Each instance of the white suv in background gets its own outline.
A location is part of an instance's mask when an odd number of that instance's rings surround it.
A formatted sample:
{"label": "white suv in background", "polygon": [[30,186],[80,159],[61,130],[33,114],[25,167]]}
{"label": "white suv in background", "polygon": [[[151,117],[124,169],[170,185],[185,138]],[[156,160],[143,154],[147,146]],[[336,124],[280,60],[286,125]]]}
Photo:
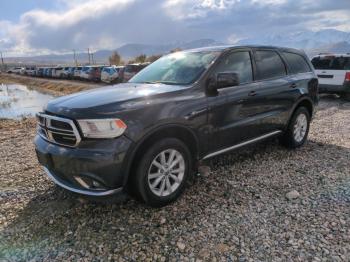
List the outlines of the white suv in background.
{"label": "white suv in background", "polygon": [[320,93],[333,93],[338,94],[345,99],[350,100],[350,53],[346,54],[321,54],[312,58],[312,63],[318,76],[319,80],[319,87]]}
{"label": "white suv in background", "polygon": [[101,72],[101,81],[105,82],[106,83],[110,83],[119,82],[121,77],[120,71],[124,68],[123,66],[119,66],[111,65],[113,66],[105,67],[103,68]]}

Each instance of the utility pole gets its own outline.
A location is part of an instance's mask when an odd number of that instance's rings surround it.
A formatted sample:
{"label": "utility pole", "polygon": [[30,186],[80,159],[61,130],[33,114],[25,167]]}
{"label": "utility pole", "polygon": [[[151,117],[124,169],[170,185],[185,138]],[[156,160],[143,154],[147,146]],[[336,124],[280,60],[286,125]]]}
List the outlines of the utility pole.
{"label": "utility pole", "polygon": [[89,65],[91,63],[90,50],[88,47],[88,57]]}
{"label": "utility pole", "polygon": [[1,61],[1,65],[2,65],[1,69],[4,70],[4,64],[3,55],[1,51],[0,53]]}
{"label": "utility pole", "polygon": [[77,66],[78,65],[76,57],[76,51],[77,50],[73,49],[74,59],[75,66]]}
{"label": "utility pole", "polygon": [[94,53],[91,53],[91,56],[92,64],[95,64],[94,57]]}

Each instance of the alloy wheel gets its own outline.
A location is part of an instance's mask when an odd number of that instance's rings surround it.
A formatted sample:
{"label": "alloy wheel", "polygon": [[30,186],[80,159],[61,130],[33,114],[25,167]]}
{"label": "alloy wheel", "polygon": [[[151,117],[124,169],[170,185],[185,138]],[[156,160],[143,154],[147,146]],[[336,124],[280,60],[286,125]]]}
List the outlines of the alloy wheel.
{"label": "alloy wheel", "polygon": [[181,184],[183,180],[185,173],[185,161],[183,155],[178,151],[174,149],[168,149],[159,153],[153,160],[148,171],[148,184],[151,191],[156,195],[160,197],[164,197],[169,195],[176,191]]}
{"label": "alloy wheel", "polygon": [[307,131],[308,123],[307,116],[301,112],[296,119],[293,130],[293,134],[295,141],[299,143],[303,140],[305,136]]}

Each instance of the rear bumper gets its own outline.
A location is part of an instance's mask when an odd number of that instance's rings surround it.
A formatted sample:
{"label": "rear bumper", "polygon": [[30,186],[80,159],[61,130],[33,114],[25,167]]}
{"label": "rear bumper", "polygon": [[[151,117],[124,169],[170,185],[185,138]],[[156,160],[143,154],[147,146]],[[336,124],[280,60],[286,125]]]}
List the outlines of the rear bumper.
{"label": "rear bumper", "polygon": [[335,85],[323,84],[319,84],[319,92],[322,93],[350,93],[350,82],[346,81],[343,85]]}

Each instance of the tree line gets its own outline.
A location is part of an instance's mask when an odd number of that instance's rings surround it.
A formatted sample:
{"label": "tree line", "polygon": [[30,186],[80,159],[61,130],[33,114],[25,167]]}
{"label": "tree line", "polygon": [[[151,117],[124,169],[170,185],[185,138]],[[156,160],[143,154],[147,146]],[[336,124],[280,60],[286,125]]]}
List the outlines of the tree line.
{"label": "tree line", "polygon": [[[109,57],[109,61],[110,65],[121,65],[137,63],[144,63],[148,62],[152,63],[157,60],[164,55],[161,54],[157,55],[152,55],[148,56],[145,54],[141,54],[137,56],[132,59],[128,60],[127,62],[123,60],[119,53],[117,51],[113,51],[112,55]],[[181,51],[181,49],[180,48],[176,48],[172,50],[171,49],[170,53]]]}

